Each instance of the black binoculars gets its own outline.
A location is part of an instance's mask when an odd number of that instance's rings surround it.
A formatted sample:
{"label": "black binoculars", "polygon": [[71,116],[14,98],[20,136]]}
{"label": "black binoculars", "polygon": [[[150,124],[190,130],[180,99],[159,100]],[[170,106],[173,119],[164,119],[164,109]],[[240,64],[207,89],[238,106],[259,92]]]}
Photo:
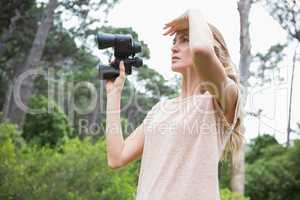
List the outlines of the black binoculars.
{"label": "black binoculars", "polygon": [[99,65],[99,73],[100,79],[108,80],[113,79],[119,76],[119,64],[122,59],[125,67],[125,74],[132,74],[132,66],[137,67],[137,68],[143,65],[143,61],[140,57],[135,57],[135,54],[141,52],[142,49],[140,43],[134,41],[131,35],[116,34],[98,33],[96,36],[96,40],[99,49],[104,49],[108,48],[113,47],[114,51],[114,57],[115,57],[114,61],[109,64],[111,65]]}

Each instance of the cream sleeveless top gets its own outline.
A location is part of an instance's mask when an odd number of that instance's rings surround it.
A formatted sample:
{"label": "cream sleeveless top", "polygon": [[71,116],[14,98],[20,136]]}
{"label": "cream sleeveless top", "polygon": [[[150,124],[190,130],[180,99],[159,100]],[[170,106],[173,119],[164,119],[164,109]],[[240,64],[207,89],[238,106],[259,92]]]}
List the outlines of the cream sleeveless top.
{"label": "cream sleeveless top", "polygon": [[[236,123],[240,113],[240,92],[238,96],[233,124],[228,123],[220,107],[215,98],[207,91],[203,94],[198,94],[180,99],[176,98],[172,99],[161,100],[153,106],[146,116],[143,122],[145,137],[137,190],[136,197],[137,200],[219,200],[218,163],[223,150]],[[224,129],[224,125],[230,128]]]}

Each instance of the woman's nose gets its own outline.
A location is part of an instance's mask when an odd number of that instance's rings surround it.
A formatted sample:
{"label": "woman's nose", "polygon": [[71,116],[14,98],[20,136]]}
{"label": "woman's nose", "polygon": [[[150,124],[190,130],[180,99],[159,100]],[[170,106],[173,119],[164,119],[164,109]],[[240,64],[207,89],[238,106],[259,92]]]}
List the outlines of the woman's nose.
{"label": "woman's nose", "polygon": [[172,53],[175,53],[179,51],[177,50],[179,50],[177,45],[173,45],[171,48]]}

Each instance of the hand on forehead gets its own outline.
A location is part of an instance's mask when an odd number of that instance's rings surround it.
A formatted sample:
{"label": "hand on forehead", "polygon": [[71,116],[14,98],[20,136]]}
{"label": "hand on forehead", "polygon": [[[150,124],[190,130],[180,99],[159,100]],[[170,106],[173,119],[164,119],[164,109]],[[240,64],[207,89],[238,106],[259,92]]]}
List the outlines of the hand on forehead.
{"label": "hand on forehead", "polygon": [[188,36],[188,30],[179,30],[181,31],[177,31],[175,35],[175,37],[179,37]]}

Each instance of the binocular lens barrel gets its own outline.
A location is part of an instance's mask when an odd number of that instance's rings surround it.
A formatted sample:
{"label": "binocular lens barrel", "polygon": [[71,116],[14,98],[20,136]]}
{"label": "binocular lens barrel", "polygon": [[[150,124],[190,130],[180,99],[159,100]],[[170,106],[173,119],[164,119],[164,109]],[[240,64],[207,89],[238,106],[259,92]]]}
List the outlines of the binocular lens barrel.
{"label": "binocular lens barrel", "polygon": [[135,53],[138,53],[142,51],[142,48],[140,44],[136,42],[133,42],[133,49]]}
{"label": "binocular lens barrel", "polygon": [[115,44],[116,36],[111,34],[102,33],[98,33],[96,37],[96,39],[98,46],[99,49],[103,49],[115,46]]}
{"label": "binocular lens barrel", "polygon": [[96,40],[99,49],[103,49],[111,47],[117,48],[117,52],[118,50],[119,49],[122,53],[123,51],[131,53],[132,54],[138,53],[142,51],[141,45],[137,42],[134,42],[131,36],[131,35],[112,34],[102,33],[98,33],[96,36]]}
{"label": "binocular lens barrel", "polygon": [[97,39],[98,47],[99,49],[103,49],[111,47],[120,47],[124,46],[129,47],[133,46],[132,39],[133,38],[129,35],[113,34],[102,33],[98,33],[97,35]]}

